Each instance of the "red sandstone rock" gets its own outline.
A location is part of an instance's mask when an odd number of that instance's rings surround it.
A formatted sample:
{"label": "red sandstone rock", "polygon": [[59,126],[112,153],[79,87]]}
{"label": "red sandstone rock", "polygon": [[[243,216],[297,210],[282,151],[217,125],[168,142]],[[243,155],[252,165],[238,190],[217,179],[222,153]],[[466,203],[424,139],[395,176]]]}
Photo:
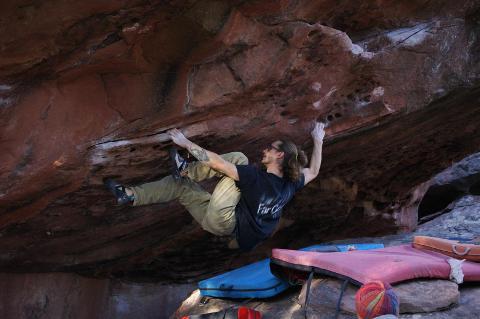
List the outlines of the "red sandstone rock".
{"label": "red sandstone rock", "polygon": [[[186,1],[156,2],[124,1],[100,4],[72,3],[60,0],[48,3],[0,5],[0,147],[0,270],[74,270],[94,274],[153,274],[167,281],[199,277],[258,257],[274,245],[296,245],[295,241],[319,241],[344,236],[378,234],[415,228],[417,199],[408,198],[410,191],[453,162],[475,151],[480,140],[478,102],[480,94],[478,87],[478,4],[471,1],[411,1],[407,4],[393,1],[336,4],[332,1]],[[203,232],[178,204],[163,204],[132,209],[115,207],[109,193],[102,187],[102,178],[112,176],[131,184],[154,180],[168,174],[166,129],[180,126],[194,141],[217,152],[241,150],[254,160],[264,144],[284,134],[310,151],[309,127],[315,118],[329,122],[320,177],[297,196],[285,213],[297,222],[253,253],[235,259],[236,253],[225,250],[225,243]]]}

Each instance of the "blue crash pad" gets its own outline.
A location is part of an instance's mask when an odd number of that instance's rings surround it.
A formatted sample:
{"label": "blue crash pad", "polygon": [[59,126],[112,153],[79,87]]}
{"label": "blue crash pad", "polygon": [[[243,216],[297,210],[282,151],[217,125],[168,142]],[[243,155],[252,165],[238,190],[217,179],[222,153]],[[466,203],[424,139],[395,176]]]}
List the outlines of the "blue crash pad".
{"label": "blue crash pad", "polygon": [[[287,289],[290,285],[286,281],[276,278],[270,271],[270,259],[266,259],[231,271],[199,282],[198,285],[202,296],[225,298],[266,298],[274,296]],[[384,244],[340,244],[338,245],[316,245],[307,247],[299,250],[310,251],[319,251],[328,252],[356,250],[364,250],[384,248]]]}

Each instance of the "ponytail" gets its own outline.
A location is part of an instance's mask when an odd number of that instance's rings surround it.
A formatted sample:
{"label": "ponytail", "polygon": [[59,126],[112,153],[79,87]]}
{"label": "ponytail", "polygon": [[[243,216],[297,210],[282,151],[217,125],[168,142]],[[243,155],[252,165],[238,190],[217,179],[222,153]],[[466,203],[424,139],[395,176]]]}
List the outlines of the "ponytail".
{"label": "ponytail", "polygon": [[280,148],[283,153],[284,151],[284,157],[282,166],[285,176],[290,180],[294,182],[298,181],[301,177],[302,169],[306,166],[308,161],[306,156],[304,152],[296,145],[292,142],[287,140],[280,140],[281,143]]}

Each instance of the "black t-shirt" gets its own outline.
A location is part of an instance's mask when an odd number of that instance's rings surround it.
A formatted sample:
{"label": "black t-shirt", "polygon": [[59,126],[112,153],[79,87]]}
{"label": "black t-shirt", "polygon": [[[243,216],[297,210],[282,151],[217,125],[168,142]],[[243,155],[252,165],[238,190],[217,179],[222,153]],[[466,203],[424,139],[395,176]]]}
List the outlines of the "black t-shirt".
{"label": "black t-shirt", "polygon": [[299,181],[293,182],[249,165],[236,165],[240,181],[235,182],[241,193],[241,197],[235,209],[236,213],[236,226],[235,230],[236,238],[242,250],[251,250],[260,242],[268,238],[270,234],[274,231],[282,212],[282,208],[291,200],[297,190],[301,189],[304,185],[304,176],[302,175]]}

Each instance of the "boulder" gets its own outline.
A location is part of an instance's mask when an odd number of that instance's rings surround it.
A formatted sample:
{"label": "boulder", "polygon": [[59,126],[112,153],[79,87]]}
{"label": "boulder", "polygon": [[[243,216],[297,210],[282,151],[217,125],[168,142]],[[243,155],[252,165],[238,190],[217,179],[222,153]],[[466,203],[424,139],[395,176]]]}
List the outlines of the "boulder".
{"label": "boulder", "polygon": [[470,318],[475,318],[480,312],[480,287],[476,286],[468,286],[464,287],[460,287],[460,298],[458,306],[453,307],[445,310],[433,313],[404,314],[400,316],[400,319],[425,319],[429,318],[442,319]]}
{"label": "boulder", "polygon": [[393,286],[396,294],[400,297],[400,313],[424,313],[435,312],[453,307],[459,304],[460,292],[457,284],[451,281],[445,280],[417,280],[403,283]]}
{"label": "boulder", "polygon": [[[397,284],[393,286],[394,290],[400,301],[400,313],[409,313],[434,312],[445,309],[457,304],[460,296],[457,283],[446,280],[416,280]],[[335,309],[339,298],[342,285],[342,281],[337,279],[321,278],[312,281],[309,299],[309,306],[319,313],[328,309],[331,311]],[[352,285],[348,285],[345,291],[340,305],[340,309],[345,312],[355,314],[355,294],[359,288]],[[305,299],[306,285],[303,285],[299,299],[299,303],[303,306]]]}
{"label": "boulder", "polygon": [[449,205],[448,212],[441,215],[434,219],[419,226],[415,233],[421,235],[448,238],[456,238],[468,240],[473,239],[479,235],[480,215],[478,213],[480,210],[480,196],[467,195],[456,200]]}
{"label": "boulder", "polygon": [[450,204],[456,200],[466,195],[480,195],[480,152],[467,157],[456,163],[444,171],[435,176],[432,180],[428,182],[428,189],[419,205],[418,212],[419,218],[421,222],[428,221],[437,215],[451,210]]}

